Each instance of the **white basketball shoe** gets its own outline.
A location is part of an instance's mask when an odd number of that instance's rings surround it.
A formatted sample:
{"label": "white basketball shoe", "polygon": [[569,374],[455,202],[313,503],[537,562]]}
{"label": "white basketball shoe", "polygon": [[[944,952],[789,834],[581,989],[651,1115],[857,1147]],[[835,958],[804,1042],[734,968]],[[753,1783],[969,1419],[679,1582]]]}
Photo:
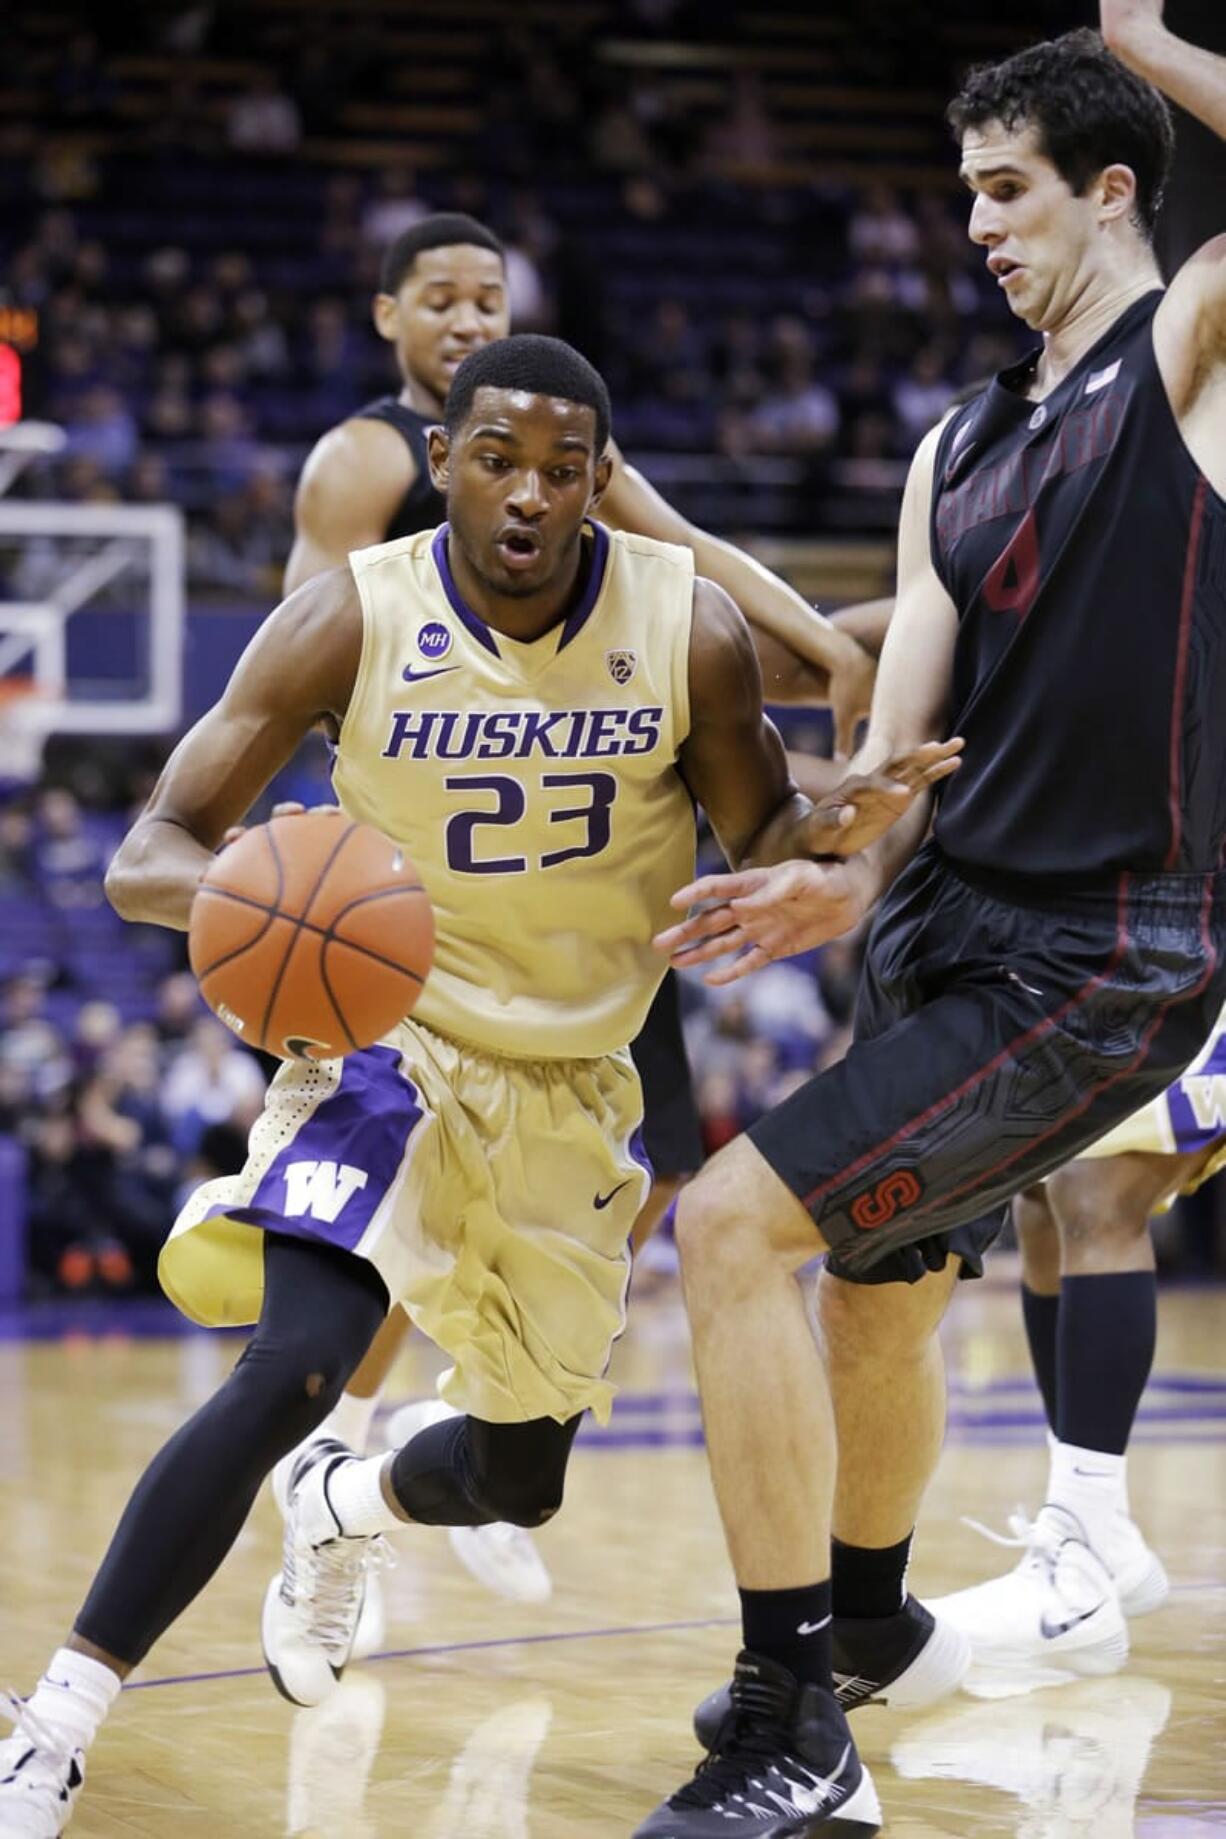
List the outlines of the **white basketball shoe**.
{"label": "white basketball shoe", "polygon": [[84,1779],[84,1751],[71,1745],[42,1719],[35,1716],[23,1699],[5,1691],[0,1694],[0,1716],[15,1727],[12,1736],[0,1742],[0,1839],[58,1839],[69,1821]]}
{"label": "white basketball shoe", "polygon": [[1159,1557],[1148,1545],[1140,1529],[1126,1512],[1120,1511],[1113,1516],[1107,1536],[1101,1544],[1099,1553],[1112,1577],[1125,1617],[1138,1617],[1155,1611],[1165,1603],[1170,1593],[1169,1578]]}
{"label": "white basketball shoe", "polygon": [[1006,1575],[935,1600],[928,1605],[934,1616],[960,1628],[971,1644],[976,1661],[1050,1666],[1080,1675],[1114,1674],[1125,1664],[1130,1649],[1127,1627],[1114,1583],[1105,1565],[1086,1543],[1079,1521],[1065,1509],[1046,1503],[1032,1525],[1020,1520],[1013,1539],[996,1541],[1025,1547],[1025,1554],[1015,1569]]}
{"label": "white basketball shoe", "polygon": [[296,1459],[289,1478],[282,1570],[270,1581],[263,1608],[262,1637],[265,1662],[278,1691],[293,1704],[315,1706],[330,1695],[352,1655],[371,1564],[381,1561],[386,1548],[382,1537],[346,1537],[328,1499],[328,1477],[339,1464],[355,1459],[352,1450],[333,1438],[314,1439]]}
{"label": "white basketball shoe", "polygon": [[[366,1586],[350,1656],[351,1660],[360,1661],[378,1652],[385,1645],[387,1626],[386,1597],[378,1568],[372,1564],[367,1571]],[[316,1435],[307,1438],[277,1464],[270,1478],[273,1496],[283,1521],[289,1521],[289,1493],[291,1477],[298,1462],[316,1443],[328,1440],[326,1432],[323,1437]],[[389,1546],[384,1554],[384,1562],[389,1565],[393,1563]]]}
{"label": "white basketball shoe", "polygon": [[[552,1578],[530,1533],[523,1528],[506,1522],[472,1527],[454,1527],[447,1529],[452,1549],[465,1568],[492,1593],[518,1602],[542,1603],[552,1595]],[[386,1437],[388,1448],[397,1451],[428,1426],[462,1415],[440,1399],[412,1402],[399,1408],[387,1422]]]}

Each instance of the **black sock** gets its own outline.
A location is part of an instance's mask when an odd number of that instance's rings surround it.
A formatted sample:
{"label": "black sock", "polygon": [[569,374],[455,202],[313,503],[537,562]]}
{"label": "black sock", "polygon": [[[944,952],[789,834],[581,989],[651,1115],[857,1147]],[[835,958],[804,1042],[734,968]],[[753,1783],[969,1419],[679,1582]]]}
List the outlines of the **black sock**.
{"label": "black sock", "polygon": [[1036,1380],[1042,1397],[1049,1428],[1055,1431],[1058,1411],[1057,1344],[1061,1296],[1037,1293],[1023,1283],[1021,1294],[1023,1319]]}
{"label": "black sock", "polygon": [[832,1689],[831,1652],[831,1583],[827,1580],[810,1586],[776,1591],[740,1590],[744,1646],[755,1654],[776,1661],[801,1681]]}
{"label": "black sock", "polygon": [[895,1545],[884,1548],[866,1548],[847,1544],[836,1538],[832,1540],[832,1597],[835,1613],[841,1618],[880,1618],[896,1614],[906,1598],[905,1577],[914,1533]]}
{"label": "black sock", "polygon": [[1125,1454],[1139,1403],[1152,1365],[1156,1336],[1156,1278],[1152,1271],[1066,1277],[1062,1281],[1058,1342],[1058,1415],[1055,1430],[1060,1442],[1115,1455]]}

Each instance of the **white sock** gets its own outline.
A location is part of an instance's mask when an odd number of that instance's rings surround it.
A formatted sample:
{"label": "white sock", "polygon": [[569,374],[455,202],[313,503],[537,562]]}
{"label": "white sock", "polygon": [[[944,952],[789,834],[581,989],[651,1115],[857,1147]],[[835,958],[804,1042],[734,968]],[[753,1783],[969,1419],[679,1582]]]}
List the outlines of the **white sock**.
{"label": "white sock", "polygon": [[367,1536],[399,1530],[406,1523],[387,1503],[382,1490],[382,1473],[390,1457],[377,1456],[338,1464],[328,1476],[327,1497],[333,1513],[346,1537]]}
{"label": "white sock", "polygon": [[345,1391],[331,1412],[314,1433],[314,1437],[334,1436],[361,1456],[366,1452],[371,1426],[378,1403],[378,1394],[365,1399]]}
{"label": "white sock", "polygon": [[1052,1449],[1047,1500],[1068,1510],[1080,1521],[1090,1545],[1101,1556],[1105,1555],[1114,1517],[1127,1509],[1126,1457],[1087,1449],[1058,1441]]}
{"label": "white sock", "polygon": [[120,1678],[103,1663],[75,1650],[60,1648],[55,1654],[29,1701],[31,1713],[58,1732],[62,1731],[74,1747],[87,1749],[121,1689]]}

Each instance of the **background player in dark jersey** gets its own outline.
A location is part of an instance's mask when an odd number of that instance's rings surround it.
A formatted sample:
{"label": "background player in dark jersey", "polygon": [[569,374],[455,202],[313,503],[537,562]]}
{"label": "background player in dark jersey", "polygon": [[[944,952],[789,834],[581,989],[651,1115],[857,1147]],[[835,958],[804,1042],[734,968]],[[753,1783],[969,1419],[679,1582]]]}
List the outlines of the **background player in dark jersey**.
{"label": "background player in dark jersey", "polygon": [[[847,930],[884,894],[870,939],[854,1044],[846,1057],[727,1148],[679,1198],[678,1231],[713,1478],[742,1598],[745,1646],[707,1764],[640,1828],[640,1839],[845,1832],[832,1811],[858,1767],[833,1686],[832,1637],[845,1673],[879,1670],[884,1632],[831,1627],[830,1518],[836,1447],[830,1393],[793,1273],[825,1246],[855,1275],[900,1252],[924,1265],[945,1261],[945,1238],[1065,1161],[1166,1087],[1208,1036],[1226,985],[1226,742],[1226,237],[1203,247],[1164,290],[1150,240],[1174,138],[1163,99],[1088,33],[1075,33],[973,75],[950,111],[973,204],[969,228],[1016,314],[1043,337],[1038,349],[922,442],[909,479],[900,529],[899,603],[882,656],[864,765],[883,749],[956,730],[966,737],[966,766],[938,802],[930,839],[925,811],[845,866],[794,864],[693,884],[678,902],[715,902],[661,939],[685,963],[738,954],[712,976],[723,982]],[[1038,1634],[1049,1650],[1109,1672],[1127,1656],[1127,1632],[1110,1577],[1068,1513],[1040,1515],[1045,1590]],[[1104,0],[1103,24],[1113,43],[1218,132],[1226,133],[1226,65],[1167,34],[1155,0]],[[931,1441],[934,1397],[899,1383],[894,1415],[914,1443]]]}
{"label": "background player in dark jersey", "polygon": [[[502,246],[486,225],[461,214],[437,214],[409,228],[386,251],[373,313],[377,331],[394,348],[402,389],[369,404],[320,438],[303,468],[295,503],[295,540],[284,578],[287,593],[357,549],[436,526],[445,518],[444,501],[431,482],[426,452],[427,430],[441,420],[447,389],[464,357],[510,331]],[[793,589],[740,550],[695,528],[673,510],[612,445],[613,475],[600,512],[608,525],[691,547],[699,569],[732,594],[750,621],[769,701],[831,703],[838,745],[848,747],[871,694],[875,654],[815,612]],[[703,1160],[699,1122],[686,1063],[675,978],[666,978],[634,1050],[645,1093],[645,1144],[657,1177],[636,1228],[636,1243],[647,1238],[682,1182]],[[548,1595],[549,1576],[528,1532],[515,1528],[462,1527],[450,1534],[458,1556],[489,1588],[525,1601]],[[322,1434],[336,1434],[354,1448],[364,1449],[379,1392],[408,1330],[403,1313],[395,1309]],[[369,1652],[383,1636],[378,1587],[369,1590],[357,1652]],[[438,1406],[409,1406],[388,1429],[397,1443],[405,1441]],[[819,793],[838,773],[821,761],[805,762],[800,776],[805,790]]]}

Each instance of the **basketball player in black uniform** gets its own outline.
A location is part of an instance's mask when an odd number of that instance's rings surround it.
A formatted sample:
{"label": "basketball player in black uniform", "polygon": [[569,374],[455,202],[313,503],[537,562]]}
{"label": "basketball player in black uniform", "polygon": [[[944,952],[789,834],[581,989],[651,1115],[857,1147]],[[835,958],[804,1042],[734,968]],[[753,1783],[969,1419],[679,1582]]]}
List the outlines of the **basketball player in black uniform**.
{"label": "basketball player in black uniform", "polygon": [[[440,421],[449,384],[464,356],[510,331],[502,245],[485,225],[462,214],[438,214],[411,227],[386,250],[373,312],[378,333],[395,349],[402,389],[372,402],[322,437],[306,461],[296,495],[295,540],[284,579],[287,593],[362,547],[437,526],[445,517],[444,501],[430,482],[426,432]],[[699,569],[730,592],[750,621],[769,702],[829,703],[835,715],[836,745],[847,748],[870,699],[875,659],[852,637],[815,612],[790,587],[743,552],[695,528],[671,508],[613,447],[613,478],[601,506],[601,521],[618,528],[692,547]],[[634,1050],[645,1097],[644,1142],[657,1177],[635,1230],[636,1245],[645,1242],[685,1177],[703,1161],[700,1129],[683,1042],[676,979],[665,979]],[[527,1531],[500,1527],[458,1529],[452,1538],[459,1557],[497,1592],[533,1601],[548,1593],[548,1577]],[[399,1309],[392,1313],[321,1434],[336,1435],[353,1447],[364,1447],[378,1395],[408,1329]],[[370,1652],[383,1636],[377,1588],[369,1594],[356,1652]],[[799,762],[804,790],[817,795],[840,771],[819,760]],[[405,1418],[394,1431],[403,1440],[416,1427]]]}
{"label": "basketball player in black uniform", "polygon": [[[1162,25],[1160,0],[1103,0],[1104,34],[1074,33],[972,74],[950,111],[972,200],[970,231],[1015,313],[1043,337],[1036,351],[923,441],[912,468],[900,526],[899,601],[882,657],[863,765],[887,748],[956,730],[966,738],[965,766],[936,804],[845,865],[791,864],[693,884],[677,903],[715,902],[661,937],[680,963],[736,957],[710,975],[723,982],[842,933],[882,897],[868,947],[855,1042],[848,1054],[721,1153],[679,1197],[677,1227],[714,1483],[742,1596],[744,1644],[731,1688],[704,1719],[712,1755],[642,1826],[637,1839],[872,1835],[880,1820],[833,1689],[832,1638],[844,1669],[866,1671],[832,1619],[830,1520],[836,1450],[829,1391],[793,1273],[824,1248],[854,1277],[901,1255],[924,1268],[946,1260],[945,1234],[989,1213],[1157,1095],[1196,1055],[1226,994],[1226,738],[1226,238],[1205,245],[1164,290],[1150,239],[1173,144],[1169,113],[1155,84],[1226,135],[1226,63],[1180,41]],[[1070,1516],[1052,1512],[1044,1543],[1045,1638],[1053,1655],[1095,1649],[1099,1672],[1123,1663],[1128,1639],[1110,1578]],[[901,1374],[895,1401],[904,1436],[926,1445],[935,1401]]]}

